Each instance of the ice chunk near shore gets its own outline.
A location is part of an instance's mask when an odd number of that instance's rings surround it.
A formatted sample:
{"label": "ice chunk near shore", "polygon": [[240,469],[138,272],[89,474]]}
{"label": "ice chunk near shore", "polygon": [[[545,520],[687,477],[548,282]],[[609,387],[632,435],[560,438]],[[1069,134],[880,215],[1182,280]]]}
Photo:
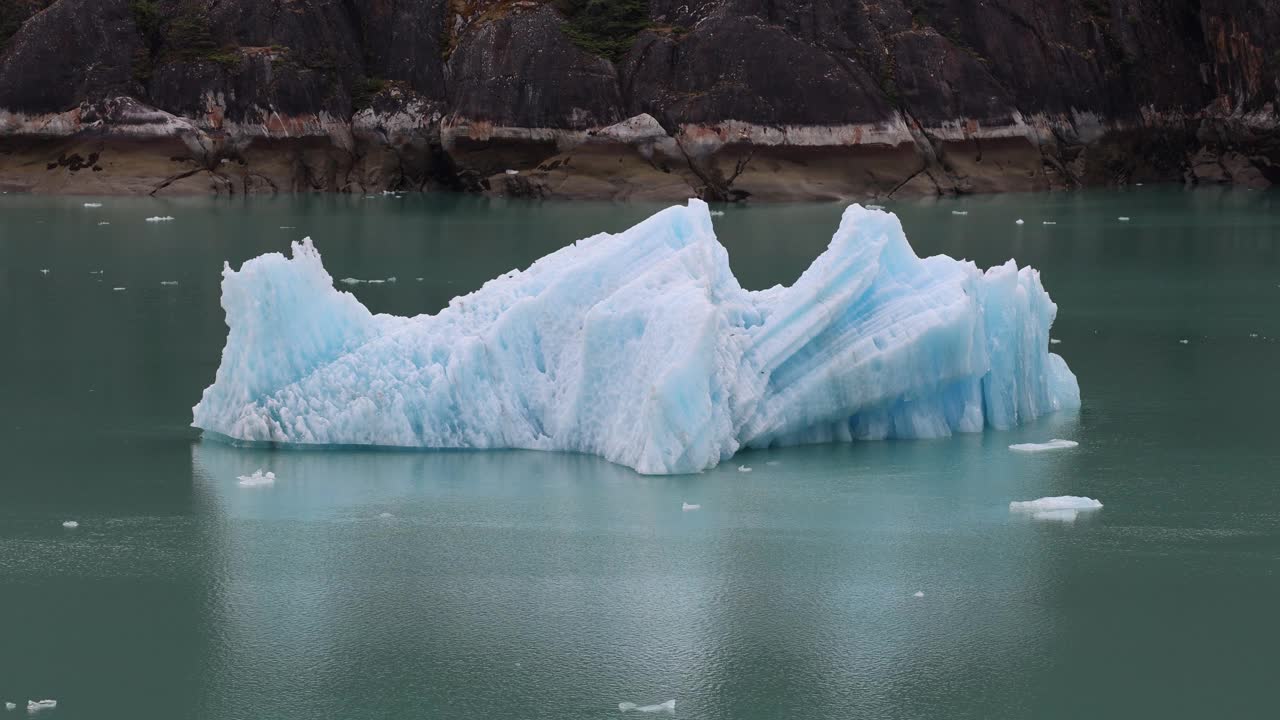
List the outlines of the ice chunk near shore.
{"label": "ice chunk near shore", "polygon": [[1078,442],[1070,440],[1060,439],[1051,439],[1050,441],[1042,443],[1023,443],[1010,445],[1009,449],[1016,452],[1032,453],[1064,449],[1074,448],[1078,446]]}
{"label": "ice chunk near shore", "polygon": [[36,712],[48,709],[54,709],[57,705],[57,700],[46,699],[44,700],[29,700],[27,706],[27,712]]}
{"label": "ice chunk near shore", "polygon": [[153,216],[145,219],[146,222],[164,222],[173,221],[175,217],[169,216]]}
{"label": "ice chunk near shore", "polygon": [[259,487],[271,485],[275,482],[276,477],[273,472],[269,471],[265,473],[260,469],[248,476],[238,476],[238,483],[240,487]]}
{"label": "ice chunk near shore", "polygon": [[193,424],[214,438],[293,445],[347,445],[431,448],[519,448],[595,454],[645,473],[689,473],[711,468],[743,448],[891,438],[933,438],[1017,425],[1054,411],[1079,407],[1078,383],[1061,357],[1049,352],[1049,331],[1057,311],[1035,270],[1008,263],[987,270],[944,256],[919,259],[908,244],[896,215],[850,205],[827,249],[792,286],[748,292],[731,273],[726,249],[717,241],[707,204],[697,200],[661,211],[625,232],[592,236],[492,280],[434,315],[403,317],[372,313],[350,293],[337,290],[310,238],[293,244],[292,259],[273,252],[223,270],[222,301],[229,332],[215,380],[193,409]]}
{"label": "ice chunk near shore", "polygon": [[644,706],[639,706],[635,703],[629,702],[625,702],[619,703],[618,707],[621,712],[635,711],[645,713],[652,713],[661,712],[674,713],[676,701],[673,699],[662,703]]}
{"label": "ice chunk near shore", "polygon": [[696,511],[701,509],[701,504],[691,504],[686,502],[682,502],[682,511]]}

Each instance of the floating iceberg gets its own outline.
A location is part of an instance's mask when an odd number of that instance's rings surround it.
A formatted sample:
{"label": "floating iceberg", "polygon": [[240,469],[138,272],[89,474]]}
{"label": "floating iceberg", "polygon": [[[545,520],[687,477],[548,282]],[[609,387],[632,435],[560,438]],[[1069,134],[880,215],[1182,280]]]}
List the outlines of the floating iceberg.
{"label": "floating iceberg", "polygon": [[1030,501],[1018,501],[1010,502],[1009,507],[1010,512],[1026,512],[1035,515],[1063,511],[1097,510],[1103,507],[1102,503],[1092,498],[1075,496],[1056,496],[1054,497],[1045,497]]}
{"label": "floating iceberg", "polygon": [[86,202],[82,204],[84,208],[98,208],[103,207],[101,203]]}
{"label": "floating iceberg", "polygon": [[1008,263],[985,271],[942,255],[921,260],[913,252],[895,215],[850,206],[828,248],[792,286],[747,292],[731,273],[726,250],[715,238],[707,205],[697,200],[658,213],[623,233],[595,235],[544,257],[525,270],[511,270],[432,316],[373,315],[349,293],[336,290],[309,238],[293,245],[293,258],[272,252],[223,271],[222,298],[229,334],[215,379],[193,410],[193,425],[214,437],[253,443],[441,448],[517,448],[591,453],[646,473],[688,473],[710,468],[745,447],[888,438],[931,438],[1017,425],[1058,409],[1079,407],[1078,383],[1060,356],[1048,352],[1049,328],[1057,312],[1035,270]]}
{"label": "floating iceberg", "polygon": [[44,700],[29,700],[27,706],[27,712],[37,712],[42,710],[55,708],[57,705],[57,700],[46,699]]}
{"label": "floating iceberg", "polygon": [[242,487],[258,487],[272,485],[276,478],[273,472],[268,471],[264,474],[260,468],[250,476],[238,476],[238,484]]}
{"label": "floating iceberg", "polygon": [[145,219],[146,222],[164,222],[173,221],[175,218],[171,216],[153,216]]}
{"label": "floating iceberg", "polygon": [[667,712],[672,714],[675,710],[675,700],[673,699],[663,703],[644,706],[638,706],[636,703],[626,702],[619,703],[618,707],[621,712],[636,711],[646,713]]}
{"label": "floating iceberg", "polygon": [[926,595],[922,591],[918,591],[913,594],[913,597],[918,598],[922,598]]}
{"label": "floating iceberg", "polygon": [[69,529],[75,529],[79,527],[78,521],[70,520],[62,522],[62,527]]}
{"label": "floating iceberg", "polygon": [[701,504],[691,504],[683,501],[682,506],[682,511],[696,511],[701,509]]}
{"label": "floating iceberg", "polygon": [[6,711],[11,711],[17,708],[16,703],[6,701],[4,704]]}
{"label": "floating iceberg", "polygon": [[1078,442],[1070,440],[1060,439],[1051,439],[1050,441],[1042,443],[1025,443],[1008,445],[1010,450],[1017,452],[1031,453],[1074,448],[1078,446]]}

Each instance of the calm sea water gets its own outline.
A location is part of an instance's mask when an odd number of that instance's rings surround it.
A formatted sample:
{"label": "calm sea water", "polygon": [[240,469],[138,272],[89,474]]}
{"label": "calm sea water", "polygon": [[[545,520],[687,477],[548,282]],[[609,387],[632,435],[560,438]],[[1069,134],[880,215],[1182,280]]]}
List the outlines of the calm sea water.
{"label": "calm sea water", "polygon": [[[1061,312],[1052,335],[1082,384],[1084,408],[1024,428],[937,441],[872,443],[751,452],[700,476],[644,477],[594,458],[525,452],[268,452],[200,442],[189,410],[212,379],[225,335],[218,290],[220,268],[312,235],[334,277],[398,279],[353,289],[376,312],[421,313],[585,234],[624,228],[654,209],[643,205],[490,203],[466,198],[312,197],[244,201],[108,199],[0,197],[0,702],[57,698],[52,718],[616,718],[619,702],[676,702],[678,719],[1273,717],[1280,599],[1280,195],[1147,189],[1127,192],[994,197],[895,205],[919,254],[949,253],[989,265],[1012,257],[1040,268]],[[840,206],[729,207],[715,222],[743,284],[757,288],[793,280],[830,239]],[[1106,508],[1069,526],[1009,516],[1008,501],[1060,494],[1096,496]],[[1078,450],[1030,456],[1010,453],[1008,444],[1054,437],[1077,438]],[[235,477],[263,467],[279,476],[273,488],[240,489]]]}

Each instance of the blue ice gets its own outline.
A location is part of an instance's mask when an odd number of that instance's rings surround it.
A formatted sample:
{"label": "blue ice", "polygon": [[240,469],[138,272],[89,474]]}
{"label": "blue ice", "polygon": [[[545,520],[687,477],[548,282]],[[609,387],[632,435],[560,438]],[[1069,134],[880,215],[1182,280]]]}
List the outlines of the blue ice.
{"label": "blue ice", "polygon": [[310,238],[292,245],[292,259],[272,252],[223,271],[222,297],[229,333],[216,378],[193,410],[195,427],[232,440],[293,445],[353,445],[428,448],[519,448],[590,453],[650,474],[695,472],[712,467],[746,447],[889,438],[933,438],[1016,425],[1057,410],[1079,407],[1078,382],[1061,357],[1047,350],[1056,309],[1034,269],[1009,262],[983,272],[970,262],[914,255],[895,214],[851,205],[828,247],[792,286],[744,290],[730,270],[726,250],[716,239],[706,203],[694,201],[666,209],[622,233],[594,235],[490,281],[436,314],[405,317],[372,314],[350,293],[337,290]]}

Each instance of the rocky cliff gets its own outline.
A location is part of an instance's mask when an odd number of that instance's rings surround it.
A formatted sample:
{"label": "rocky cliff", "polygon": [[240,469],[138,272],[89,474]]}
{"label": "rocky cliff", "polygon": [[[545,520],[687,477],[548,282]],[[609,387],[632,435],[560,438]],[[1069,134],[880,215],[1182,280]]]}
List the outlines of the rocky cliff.
{"label": "rocky cliff", "polygon": [[1276,104],[1280,83],[1280,4],[1271,0],[510,0],[0,0],[0,188],[10,191],[101,193],[227,193],[444,189],[522,196],[753,199],[850,198],[1065,188],[1138,182],[1234,183],[1259,188],[1280,181]]}

